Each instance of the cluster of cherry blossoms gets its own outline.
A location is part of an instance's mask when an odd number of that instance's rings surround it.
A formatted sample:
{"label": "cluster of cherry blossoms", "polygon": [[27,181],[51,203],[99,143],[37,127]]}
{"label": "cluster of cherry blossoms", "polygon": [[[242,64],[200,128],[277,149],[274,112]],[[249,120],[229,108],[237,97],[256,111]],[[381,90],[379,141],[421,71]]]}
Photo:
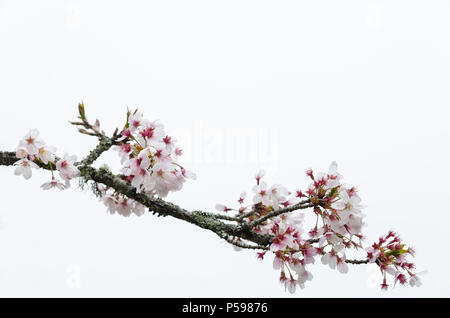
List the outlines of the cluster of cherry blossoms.
{"label": "cluster of cherry blossoms", "polygon": [[[40,187],[46,190],[56,188],[63,190],[70,187],[70,181],[79,175],[79,171],[74,164],[76,160],[76,156],[65,155],[63,159],[58,159],[55,154],[57,148],[47,145],[43,140],[39,138],[39,130],[35,129],[29,131],[20,142],[16,150],[16,157],[21,159],[15,163],[16,168],[14,172],[17,175],[23,175],[24,178],[28,180],[32,177],[32,169],[39,169],[39,164],[48,166],[51,171],[52,176],[51,181],[45,183]],[[54,174],[55,168],[59,173],[59,175],[62,180],[57,179]]]}
{"label": "cluster of cherry blossoms", "polygon": [[145,206],[136,201],[125,196],[104,186],[99,185],[99,189],[102,195],[101,199],[107,208],[107,211],[111,214],[118,214],[127,217],[133,214],[137,216],[143,215],[145,211]]}
{"label": "cluster of cherry blossoms", "polygon": [[[128,117],[126,127],[122,132],[122,140],[121,145],[116,147],[123,165],[121,171],[125,178],[131,185],[135,187],[138,193],[142,192],[150,196],[166,197],[170,191],[179,191],[187,179],[195,179],[195,174],[187,170],[179,163],[179,159],[182,154],[182,150],[176,146],[176,140],[165,133],[163,125],[157,121],[151,121],[144,119],[141,112],[136,111]],[[104,189],[103,201],[111,213],[115,212],[126,216],[131,214],[142,215],[143,206],[132,200],[128,199],[117,193]]]}
{"label": "cluster of cherry blossoms", "polygon": [[[256,254],[261,260],[269,251],[274,257],[273,264],[274,270],[280,270],[280,281],[290,293],[294,293],[297,287],[304,288],[306,281],[312,280],[313,276],[307,269],[307,265],[315,263],[318,257],[323,264],[344,274],[348,272],[346,250],[355,249],[362,249],[362,228],[364,224],[363,219],[361,200],[355,187],[348,188],[341,183],[342,177],[337,171],[337,164],[333,161],[327,173],[315,173],[309,169],[306,174],[312,182],[305,192],[301,191],[290,192],[283,186],[276,184],[269,187],[266,182],[260,180],[266,175],[263,170],[255,176],[256,184],[253,188],[253,202],[249,205],[244,204],[246,194],[242,193],[238,201],[241,206],[237,209],[233,209],[221,204],[216,205],[216,209],[221,212],[238,211],[237,215],[243,217],[243,222],[257,222],[253,230],[263,234],[269,234],[274,237],[269,249]],[[404,250],[404,245],[400,244],[397,236],[384,245],[388,237],[374,245],[372,254],[368,255],[368,261],[377,263],[380,267],[384,276],[386,272],[391,273],[395,276],[395,280],[403,284],[406,277],[397,270],[400,268],[406,270],[411,275],[410,282],[411,286],[416,286],[420,284],[417,276],[410,272],[415,265],[404,261],[405,252],[412,255],[412,249]],[[308,232],[303,229],[305,222],[305,213],[298,213],[298,210],[312,207],[315,218],[315,224]],[[256,221],[270,214],[274,216],[266,218],[262,223]],[[382,288],[387,289],[384,279]],[[391,269],[392,264],[396,269]]]}
{"label": "cluster of cherry blossoms", "polygon": [[389,231],[388,235],[379,238],[379,240],[370,247],[366,249],[368,258],[371,263],[375,263],[378,265],[383,276],[383,281],[380,287],[384,290],[388,289],[386,274],[392,275],[394,280],[394,284],[400,283],[402,285],[408,284],[413,287],[415,286],[419,287],[422,283],[421,280],[417,274],[412,272],[415,268],[414,263],[408,262],[407,259],[408,256],[414,256],[415,250],[402,244],[401,240],[395,232]]}

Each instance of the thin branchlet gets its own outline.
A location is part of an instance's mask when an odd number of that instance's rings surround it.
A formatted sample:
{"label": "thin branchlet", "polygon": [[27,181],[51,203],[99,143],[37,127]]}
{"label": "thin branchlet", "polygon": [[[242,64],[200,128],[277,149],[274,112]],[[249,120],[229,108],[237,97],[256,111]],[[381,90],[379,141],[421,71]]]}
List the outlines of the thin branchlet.
{"label": "thin branchlet", "polygon": [[248,244],[243,242],[244,241],[239,240],[235,237],[230,236],[225,232],[222,232],[218,233],[218,235],[229,243],[240,248],[246,249],[261,250],[267,250],[269,249],[267,246],[257,245]]}
{"label": "thin branchlet", "polygon": [[310,208],[316,206],[308,200],[307,200],[300,202],[291,206],[270,212],[264,216],[260,218],[249,223],[247,223],[244,225],[251,228],[255,228],[254,227],[262,224],[269,219],[286,213],[295,211],[297,210]]}
{"label": "thin branchlet", "polygon": [[357,265],[362,264],[368,264],[370,262],[369,259],[364,259],[366,260],[345,260],[346,263]]}

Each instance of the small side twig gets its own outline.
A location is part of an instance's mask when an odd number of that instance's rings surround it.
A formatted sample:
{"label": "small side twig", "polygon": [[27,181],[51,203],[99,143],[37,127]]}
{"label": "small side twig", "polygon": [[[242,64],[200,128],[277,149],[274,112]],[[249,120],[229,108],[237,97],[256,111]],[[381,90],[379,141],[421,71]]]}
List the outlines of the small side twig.
{"label": "small side twig", "polygon": [[357,265],[362,264],[367,264],[369,263],[369,259],[364,259],[366,260],[345,260],[346,263]]}
{"label": "small side twig", "polygon": [[[83,102],[78,104],[79,117],[78,115],[79,122],[74,122],[70,121],[70,125],[71,124],[75,126],[84,127],[82,128],[78,128],[78,131],[83,134],[91,136],[95,136],[101,140],[105,138],[108,138],[103,130],[100,129],[100,122],[97,118],[94,124],[90,123],[86,116],[85,107]],[[127,141],[127,138],[123,137],[117,128],[116,128],[114,132],[112,137],[108,139],[112,142],[112,145],[119,145]],[[130,112],[128,110],[127,117],[127,122],[124,129],[128,126],[128,120]],[[122,138],[124,140],[118,140]]]}
{"label": "small side twig", "polygon": [[228,235],[227,233],[223,232],[218,235],[229,243],[236,246],[240,248],[249,249],[253,249],[268,250],[268,248],[267,246],[257,245],[246,244],[246,243],[236,240],[235,238]]}
{"label": "small side twig", "polygon": [[310,208],[315,206],[316,205],[312,203],[311,204],[309,200],[305,200],[294,205],[284,208],[283,209],[275,210],[260,218],[256,220],[246,224],[244,225],[251,228],[255,228],[254,227],[262,224],[267,220],[276,216],[290,212],[302,209]]}

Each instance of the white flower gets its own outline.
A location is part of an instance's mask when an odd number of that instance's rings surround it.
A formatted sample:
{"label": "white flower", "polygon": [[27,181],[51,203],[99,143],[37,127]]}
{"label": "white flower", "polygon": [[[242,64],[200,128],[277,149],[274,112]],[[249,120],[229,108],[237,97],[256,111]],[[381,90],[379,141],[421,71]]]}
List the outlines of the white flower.
{"label": "white flower", "polygon": [[227,212],[231,210],[230,208],[229,210],[229,208],[222,204],[216,204],[215,208],[220,212]]}
{"label": "white flower", "polygon": [[362,218],[362,216],[354,214],[350,214],[349,217],[347,224],[348,226],[349,232],[353,234],[357,234],[361,232],[362,230],[363,223]]}
{"label": "white flower", "polygon": [[332,204],[332,208],[338,210],[346,210],[350,212],[360,212],[362,208],[362,204],[360,206],[361,200],[357,194],[354,194],[350,197],[347,190],[343,189],[342,188],[339,192],[339,194],[340,200]]}
{"label": "white flower", "polygon": [[242,192],[240,195],[238,202],[242,205],[243,204],[247,194],[245,193],[247,192]]}
{"label": "white flower", "polygon": [[44,164],[48,164],[50,162],[54,163],[55,159],[55,156],[56,148],[52,146],[43,145],[45,146],[40,147],[38,151],[37,156]]}
{"label": "white flower", "polygon": [[273,267],[275,270],[279,270],[281,267],[283,263],[283,261],[280,257],[276,256],[275,255],[273,263]]}
{"label": "white flower", "polygon": [[118,151],[119,155],[121,159],[121,163],[123,164],[129,160],[129,156],[132,150],[131,146],[129,144],[125,143],[120,146],[116,146],[115,145],[114,150]]}
{"label": "white flower", "polygon": [[321,259],[321,260],[324,265],[328,264],[331,269],[335,269],[338,264],[340,265],[338,269],[342,272],[346,270],[345,255],[345,253],[343,257],[344,262],[339,262],[340,256],[339,258],[338,253],[344,249],[346,247],[342,244],[338,244],[338,245],[333,246],[332,250],[328,253],[324,254]]}
{"label": "white flower", "polygon": [[70,183],[67,180],[64,184],[58,180],[54,178],[51,178],[53,179],[49,182],[42,184],[41,188],[45,190],[48,190],[52,188],[57,188],[60,190],[64,190],[70,187]]}
{"label": "white flower", "polygon": [[113,214],[117,212],[118,203],[116,199],[112,196],[111,195],[107,195],[102,198],[103,202],[107,207],[107,211],[111,214]]}
{"label": "white flower", "polygon": [[337,268],[340,273],[344,273],[344,274],[348,272],[348,264],[344,261],[346,261],[346,258],[345,253],[343,256],[338,258],[337,263]]}
{"label": "white flower", "polygon": [[157,146],[163,144],[164,144],[162,140],[164,138],[165,134],[163,130],[163,125],[159,123],[156,121],[149,123],[150,122],[145,122],[140,129],[137,138],[140,144],[144,146]]}
{"label": "white flower", "polygon": [[342,239],[332,232],[326,232],[319,240],[319,247],[323,247],[323,244],[327,241],[334,245],[336,245],[340,243],[342,243]]}
{"label": "white flower", "polygon": [[25,158],[20,160],[13,164],[18,167],[14,170],[15,175],[23,175],[23,177],[27,180],[31,178],[32,174],[32,172],[31,168],[39,169],[38,165],[33,162]]}
{"label": "white flower", "polygon": [[270,206],[271,204],[271,197],[269,191],[267,190],[267,186],[266,182],[262,182],[258,185],[254,186],[252,190],[255,194],[253,198],[253,202],[256,204],[258,203],[262,203],[263,205]]}
{"label": "white flower", "polygon": [[44,145],[44,143],[42,140],[38,139],[39,133],[40,132],[36,129],[32,129],[25,135],[23,139],[20,143],[20,147],[24,147],[30,156],[31,155],[37,155],[39,148],[40,147]]}
{"label": "white flower", "polygon": [[130,116],[129,119],[129,128],[132,133],[134,132],[144,124],[143,116],[141,112],[136,112],[136,113]]}
{"label": "white flower", "polygon": [[284,222],[288,224],[290,225],[288,226],[295,227],[300,226],[302,225],[304,221],[305,215],[304,213],[296,213],[290,212],[292,213],[287,213],[283,215],[284,217]]}
{"label": "white flower", "polygon": [[128,199],[124,198],[121,198],[118,202],[116,210],[118,214],[122,215],[123,216],[128,217],[131,215],[132,211],[132,207]]}
{"label": "white flower", "polygon": [[288,190],[284,187],[280,185],[276,184],[275,184],[268,190],[269,196],[273,203],[273,208],[277,207],[282,203],[286,201],[286,197],[285,196],[289,194]]}
{"label": "white flower", "polygon": [[310,247],[304,251],[305,255],[304,256],[304,260],[305,264],[311,264],[315,263],[314,255],[315,256],[317,255],[317,251],[314,247]]}
{"label": "white flower", "polygon": [[169,164],[161,162],[157,162],[152,169],[152,174],[150,178],[147,178],[148,182],[145,186],[150,189],[154,189],[158,195],[158,196],[163,197],[167,196],[168,192],[171,190],[176,190],[180,189],[183,179],[178,176],[173,170]]}
{"label": "white flower", "polygon": [[80,172],[79,171],[74,165],[74,163],[76,160],[76,156],[72,156],[67,155],[62,159],[58,160],[56,164],[56,167],[60,174],[61,178],[67,181],[69,181],[78,176]]}
{"label": "white flower", "polygon": [[255,176],[256,182],[257,180],[257,185],[259,185],[261,178],[265,176],[266,172],[265,170],[261,169]]}
{"label": "white flower", "polygon": [[380,251],[377,249],[372,248],[374,247],[368,247],[367,249],[366,247],[367,257],[368,258],[370,263],[374,263],[380,254]]}
{"label": "white flower", "polygon": [[138,202],[134,201],[133,208],[133,212],[136,216],[140,216],[144,214],[145,212],[145,206],[141,204]]}
{"label": "white flower", "polygon": [[167,151],[170,152],[174,152],[175,149],[176,139],[170,136],[166,135],[162,140],[164,144]]}
{"label": "white flower", "polygon": [[134,164],[134,168],[147,169],[149,169],[151,165],[151,161],[150,157],[152,156],[152,149],[150,148],[144,148],[139,154],[137,158],[138,159],[132,159],[132,163]]}
{"label": "white flower", "polygon": [[409,280],[409,282],[410,286],[414,287],[415,286],[420,287],[422,285],[422,281],[421,280],[417,274],[412,274]]}
{"label": "white flower", "polygon": [[169,162],[176,162],[176,155],[174,161],[172,157],[171,156],[171,152],[162,145],[164,144],[159,144],[155,146],[155,150],[156,149],[153,154],[154,158],[154,160],[158,161]]}
{"label": "white flower", "polygon": [[324,265],[326,265],[328,264],[331,269],[335,269],[337,264],[337,258],[335,254],[329,253],[327,253],[322,256],[321,261]]}
{"label": "white flower", "polygon": [[340,182],[342,177],[337,171],[338,166],[336,162],[334,160],[329,167],[328,175],[328,179],[325,186],[323,187],[326,189],[331,189],[336,187],[340,185]]}
{"label": "white flower", "polygon": [[191,171],[188,171],[183,168],[182,169],[182,174],[185,178],[193,180],[196,180],[197,177],[195,173]]}
{"label": "white flower", "polygon": [[303,284],[307,281],[311,281],[313,279],[313,275],[309,271],[305,270],[304,271],[298,274],[298,278],[297,279],[298,283],[302,289],[304,289],[304,285]]}
{"label": "white flower", "polygon": [[297,281],[293,278],[291,277],[290,279],[285,282],[285,290],[288,290],[291,294],[295,293],[296,289]]}
{"label": "white flower", "polygon": [[344,225],[346,224],[340,219],[330,217],[325,220],[326,223],[330,228],[332,230],[338,234],[342,235],[346,235],[347,233],[347,231]]}
{"label": "white flower", "polygon": [[130,176],[131,178],[131,183],[136,189],[138,194],[139,193],[141,192],[141,187],[146,181],[149,177],[149,174],[146,169],[139,168],[135,170],[134,169],[132,176]]}
{"label": "white flower", "polygon": [[20,159],[22,159],[27,158],[29,154],[28,153],[25,147],[23,147],[19,146],[16,150],[16,157]]}

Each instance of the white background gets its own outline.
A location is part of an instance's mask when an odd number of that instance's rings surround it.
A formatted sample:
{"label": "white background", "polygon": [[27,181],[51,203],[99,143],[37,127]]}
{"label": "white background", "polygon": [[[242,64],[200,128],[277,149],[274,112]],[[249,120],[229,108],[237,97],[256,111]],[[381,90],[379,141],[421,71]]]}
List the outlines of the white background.
{"label": "white background", "polygon": [[[187,183],[181,192],[171,194],[167,199],[189,209],[213,210],[215,203],[233,204],[242,190],[251,189],[254,174],[260,167],[268,170],[267,181],[281,183],[293,190],[307,185],[304,169],[326,170],[330,162],[336,159],[348,185],[357,185],[366,206],[368,244],[392,228],[400,232],[403,239],[417,249],[417,271],[427,270],[422,288],[396,288],[384,294],[379,289],[380,278],[372,266],[353,266],[345,276],[319,263],[311,267],[314,278],[304,290],[290,296],[278,282],[279,273],[273,270],[271,261],[258,262],[253,251],[237,252],[213,234],[171,218],[158,218],[150,214],[140,217],[108,216],[103,205],[88,192],[73,188],[65,192],[43,192],[39,187],[50,175],[38,170],[29,182],[14,176],[12,167],[0,167],[0,296],[226,297],[389,297],[450,296],[450,280],[448,274],[449,173],[450,65],[450,3],[446,1],[228,1],[4,1],[0,2],[0,149],[11,151],[30,128],[38,127],[43,138],[59,150],[83,156],[96,144],[94,139],[77,133],[67,122],[75,118],[77,102],[83,100],[92,119],[99,118],[108,132],[123,124],[126,108],[140,107],[149,119],[160,119],[178,139],[186,154],[184,165],[198,174],[197,181]],[[98,160],[120,167],[114,152]]]}

